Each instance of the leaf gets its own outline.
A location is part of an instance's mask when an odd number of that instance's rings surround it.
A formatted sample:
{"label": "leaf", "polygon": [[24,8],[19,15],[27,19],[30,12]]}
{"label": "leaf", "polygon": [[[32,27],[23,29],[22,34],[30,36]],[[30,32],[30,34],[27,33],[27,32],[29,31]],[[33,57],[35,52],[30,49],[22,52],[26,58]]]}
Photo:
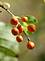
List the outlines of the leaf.
{"label": "leaf", "polygon": [[0,52],[3,52],[5,55],[10,56],[14,56],[12,57],[16,56],[16,53],[15,53],[10,49],[5,46],[3,45],[5,44],[1,44],[4,42],[9,40],[7,40],[2,38],[0,38]]}
{"label": "leaf", "polygon": [[17,61],[19,60],[15,57],[7,56],[3,53],[0,52],[0,61]]}
{"label": "leaf", "polygon": [[[19,45],[18,42],[16,41],[16,36],[14,36],[12,35],[11,30],[12,29],[12,26],[10,24],[5,24],[4,22],[1,26],[1,23],[0,23],[0,52],[3,53],[4,55],[9,57],[10,56],[10,59],[11,59],[16,56],[16,54],[19,54]],[[3,24],[5,24],[4,26]],[[0,59],[0,61],[2,60]],[[12,58],[11,57],[12,57]],[[13,61],[13,60],[12,60]]]}
{"label": "leaf", "polygon": [[27,25],[27,23],[25,22],[20,22],[20,24],[24,27],[28,26]]}
{"label": "leaf", "polygon": [[37,24],[38,22],[38,20],[33,16],[28,16],[27,15],[28,19],[27,23],[30,24],[30,23]]}

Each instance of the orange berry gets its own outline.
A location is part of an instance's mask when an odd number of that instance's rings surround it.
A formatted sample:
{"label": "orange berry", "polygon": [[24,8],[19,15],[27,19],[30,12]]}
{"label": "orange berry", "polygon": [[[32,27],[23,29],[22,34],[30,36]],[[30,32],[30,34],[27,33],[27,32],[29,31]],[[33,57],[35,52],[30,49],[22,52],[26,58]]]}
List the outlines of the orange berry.
{"label": "orange berry", "polygon": [[27,46],[28,49],[32,49],[36,46],[35,45],[32,41],[28,41]]}
{"label": "orange berry", "polygon": [[23,17],[20,19],[24,22],[27,22],[28,18],[27,17]]}
{"label": "orange berry", "polygon": [[36,30],[36,25],[35,24],[31,24],[27,26],[28,31],[31,32],[35,32]]}
{"label": "orange berry", "polygon": [[22,27],[19,23],[17,27],[19,31],[19,33],[22,33],[23,31],[23,25]]}
{"label": "orange berry", "polygon": [[18,23],[18,19],[15,17],[13,17],[10,22],[12,25],[17,25]]}
{"label": "orange berry", "polygon": [[17,43],[18,42],[22,42],[23,41],[23,37],[20,35],[19,34],[16,38]]}
{"label": "orange berry", "polygon": [[11,31],[13,35],[18,35],[19,34],[19,30],[17,28],[13,28]]}

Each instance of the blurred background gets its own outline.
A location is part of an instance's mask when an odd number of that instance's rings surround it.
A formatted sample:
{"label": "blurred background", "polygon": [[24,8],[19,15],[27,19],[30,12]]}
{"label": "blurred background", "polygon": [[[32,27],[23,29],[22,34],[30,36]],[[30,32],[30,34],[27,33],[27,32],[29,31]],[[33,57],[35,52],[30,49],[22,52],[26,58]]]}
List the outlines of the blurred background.
{"label": "blurred background", "polygon": [[[34,50],[29,50],[27,49],[25,44],[26,44],[25,40],[26,42],[26,37],[23,43],[22,41],[21,45],[20,43],[20,48],[19,61],[45,61],[45,0],[0,0],[0,1],[9,3],[11,6],[10,11],[15,15],[22,16],[26,15],[24,16],[30,15],[35,16],[39,21],[38,27],[39,27],[37,32],[31,35],[30,34],[31,40],[33,40],[36,44],[36,48],[32,49]],[[4,12],[0,13],[0,20],[5,22],[9,22],[11,17],[6,11],[1,8],[0,9],[0,10],[4,10],[2,11]],[[24,38],[26,36],[22,34]],[[5,15],[5,13],[6,13],[6,14]]]}

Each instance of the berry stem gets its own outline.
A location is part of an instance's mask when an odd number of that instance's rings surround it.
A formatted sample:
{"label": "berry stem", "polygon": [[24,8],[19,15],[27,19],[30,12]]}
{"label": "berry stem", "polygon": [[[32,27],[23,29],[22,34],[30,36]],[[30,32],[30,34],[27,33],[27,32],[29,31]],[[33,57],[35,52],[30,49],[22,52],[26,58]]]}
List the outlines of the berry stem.
{"label": "berry stem", "polygon": [[2,5],[0,5],[0,7],[1,7],[7,11],[11,16],[15,16],[14,15],[11,11],[7,9]]}
{"label": "berry stem", "polygon": [[25,35],[26,36],[28,41],[30,41],[31,40],[29,36],[23,31]]}
{"label": "berry stem", "polygon": [[[10,10],[5,8],[3,5],[0,5],[0,7],[7,11],[11,16],[15,16]],[[16,16],[17,18],[22,19],[18,16]],[[0,12],[2,12],[1,10]]]}

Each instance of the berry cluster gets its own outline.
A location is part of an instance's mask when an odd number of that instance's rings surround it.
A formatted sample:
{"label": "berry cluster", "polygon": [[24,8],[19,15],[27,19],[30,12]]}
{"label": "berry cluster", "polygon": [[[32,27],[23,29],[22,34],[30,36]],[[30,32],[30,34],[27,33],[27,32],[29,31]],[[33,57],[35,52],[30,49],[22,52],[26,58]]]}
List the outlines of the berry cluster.
{"label": "berry cluster", "polygon": [[[11,28],[11,32],[15,37],[16,35],[16,41],[18,42],[22,42],[23,40],[23,36],[22,38],[21,33],[24,32],[25,36],[26,36],[28,41],[27,44],[27,48],[32,49],[35,47],[34,41],[33,43],[30,39],[31,38],[27,36],[35,32],[37,29],[36,24],[37,26],[38,20],[33,16],[22,16],[24,17],[15,16],[11,13],[13,12],[10,12],[9,7],[10,9],[10,5],[7,3],[2,3],[1,1],[0,7],[1,7],[9,13],[12,17],[10,21],[10,23],[14,26],[12,30]],[[0,12],[2,12],[1,10]],[[20,21],[19,22],[19,20],[20,20]]]}
{"label": "berry cluster", "polygon": [[[24,29],[27,29],[31,33],[36,31],[36,25],[32,23],[30,23],[28,24],[27,20],[28,21],[28,17],[22,17],[18,19],[18,18],[16,18],[16,16],[11,19],[10,22],[11,24],[15,26],[11,31],[12,34],[13,34],[14,36],[16,36],[16,40],[17,42],[22,42],[23,41],[23,37],[19,34],[23,32],[25,33]],[[27,42],[27,48],[32,49],[35,47],[35,45],[34,42],[31,41],[28,39],[28,42]],[[24,26],[21,23],[27,23],[26,26]],[[19,22],[19,19],[20,19],[21,22]],[[28,37],[27,35],[26,35]],[[16,35],[17,35],[17,36]]]}

